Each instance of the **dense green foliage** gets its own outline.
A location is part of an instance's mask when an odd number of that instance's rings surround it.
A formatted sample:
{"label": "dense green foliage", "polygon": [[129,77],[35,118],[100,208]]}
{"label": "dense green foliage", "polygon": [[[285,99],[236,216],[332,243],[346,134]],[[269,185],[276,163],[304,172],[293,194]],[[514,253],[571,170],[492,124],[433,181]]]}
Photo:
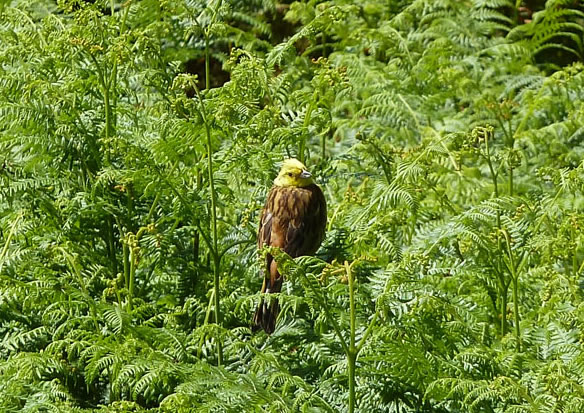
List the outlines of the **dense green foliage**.
{"label": "dense green foliage", "polygon": [[[225,0],[150,0],[119,2],[71,0],[3,0],[0,13],[0,411],[325,412],[347,411],[380,412],[584,412],[584,234],[584,9],[578,0],[550,0],[540,6],[509,0],[345,0],[292,2]],[[324,190],[329,207],[327,237],[317,257],[277,257],[287,281],[280,297],[283,307],[275,334],[251,334],[249,326],[261,283],[255,240],[259,211],[283,157],[303,158]]]}

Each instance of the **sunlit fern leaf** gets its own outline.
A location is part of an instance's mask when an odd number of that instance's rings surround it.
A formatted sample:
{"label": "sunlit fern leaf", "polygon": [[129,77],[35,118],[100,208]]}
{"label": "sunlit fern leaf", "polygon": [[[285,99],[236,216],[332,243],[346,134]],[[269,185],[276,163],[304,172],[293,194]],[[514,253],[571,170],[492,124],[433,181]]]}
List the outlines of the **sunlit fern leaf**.
{"label": "sunlit fern leaf", "polygon": [[515,3],[511,0],[473,0],[473,5],[477,8],[482,8],[486,7],[496,9],[496,8],[507,7],[514,7]]}
{"label": "sunlit fern leaf", "polygon": [[283,61],[290,59],[293,54],[295,50],[292,44],[286,42],[275,46],[271,51],[266,60],[269,66],[281,65]]}
{"label": "sunlit fern leaf", "polygon": [[115,334],[120,334],[126,330],[130,323],[130,316],[118,305],[113,305],[103,311],[104,318],[106,322]]}
{"label": "sunlit fern leaf", "polygon": [[385,234],[377,233],[378,242],[381,247],[392,260],[397,261],[401,260],[401,244],[397,243],[394,237],[390,235],[389,237]]}
{"label": "sunlit fern leaf", "polygon": [[528,90],[534,90],[538,89],[542,86],[545,79],[541,76],[535,75],[530,76],[528,75],[524,75],[520,76],[515,76],[511,78],[507,81],[507,85],[501,97],[508,96],[512,94],[520,96]]}
{"label": "sunlit fern leaf", "polygon": [[47,339],[47,334],[48,332],[46,326],[42,326],[29,330],[18,333],[12,334],[7,334],[2,341],[2,345],[7,349],[14,352],[20,350],[25,350],[28,348],[33,348],[38,346],[38,343],[43,341]]}
{"label": "sunlit fern leaf", "polygon": [[[518,26],[508,33],[508,38],[515,41],[522,38],[527,38],[527,43],[532,51],[533,55],[535,55],[546,49],[559,49],[567,51],[577,56],[581,56],[582,52],[582,48],[581,35],[584,31],[584,27],[580,24],[569,21],[569,19],[584,17],[584,12],[574,8],[562,8],[561,6],[569,7],[573,4],[567,4],[559,5],[552,2],[548,2],[545,9],[534,13],[532,22],[522,26]],[[572,41],[568,45],[562,42],[557,41],[558,38],[570,39]]]}
{"label": "sunlit fern leaf", "polygon": [[477,8],[475,13],[475,18],[480,21],[492,21],[499,22],[505,24],[498,27],[504,30],[505,29],[509,30],[512,25],[513,25],[513,21],[506,15],[495,10],[487,8]]}

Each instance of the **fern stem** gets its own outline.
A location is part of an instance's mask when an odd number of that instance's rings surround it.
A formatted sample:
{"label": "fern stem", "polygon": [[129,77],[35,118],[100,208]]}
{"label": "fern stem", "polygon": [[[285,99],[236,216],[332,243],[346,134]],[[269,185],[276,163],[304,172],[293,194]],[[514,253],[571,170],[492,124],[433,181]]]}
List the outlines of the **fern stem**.
{"label": "fern stem", "polygon": [[[117,109],[116,111],[118,97],[117,88],[118,57],[114,61],[112,71],[107,86],[108,95],[111,100],[109,107],[110,114],[109,119],[110,134],[115,134],[115,130],[117,126]],[[125,8],[119,31],[119,36],[121,37],[125,31],[127,18],[132,0],[130,0],[126,3],[124,3]],[[112,16],[114,16],[114,2],[112,0],[111,4],[112,8]],[[108,126],[106,121],[106,127]]]}
{"label": "fern stem", "polygon": [[[212,253],[213,257],[214,293],[215,319],[217,325],[221,327],[220,288],[220,265],[221,257],[218,251],[217,217],[216,206],[216,193],[214,183],[213,165],[212,160],[213,155],[211,134],[206,115],[203,101],[198,90],[196,91],[201,107],[201,113],[203,116],[207,140],[208,177],[211,194],[211,214],[212,226],[213,246],[214,252]],[[209,26],[205,32],[205,89],[210,90],[210,63],[209,40]],[[221,366],[223,362],[222,340],[218,337],[217,342],[217,349],[218,365]],[[216,11],[215,10],[212,21],[215,22]]]}
{"label": "fern stem", "polygon": [[350,352],[347,354],[348,368],[349,390],[349,413],[354,413],[355,409],[355,378],[356,358],[356,354]]}
{"label": "fern stem", "polygon": [[[213,164],[213,154],[211,133],[204,104],[202,97],[198,89],[195,84],[195,91],[201,107],[201,114],[205,129],[207,141],[206,143],[207,149],[207,163],[209,186],[211,194],[211,219],[212,241],[213,248],[211,252],[213,263],[213,267],[215,298],[215,322],[220,327],[222,322],[221,316],[220,301],[220,265],[221,257],[218,251],[217,211],[217,198],[214,181]],[[222,342],[218,338],[217,345],[218,366],[223,364],[223,359]]]}
{"label": "fern stem", "polygon": [[355,410],[355,375],[357,352],[355,345],[356,319],[355,302],[355,297],[354,274],[349,264],[346,260],[344,264],[348,280],[349,289],[350,311],[350,328],[349,347],[346,356],[347,356],[348,370],[349,392],[349,413],[353,413]]}
{"label": "fern stem", "polygon": [[512,147],[513,145],[513,141],[514,137],[510,135],[510,131],[508,132],[505,128],[505,126],[498,113],[494,113],[497,119],[497,121],[502,130],[504,135],[505,135],[505,142],[507,146]]}
{"label": "fern stem", "polygon": [[130,253],[129,262],[130,266],[129,271],[128,297],[128,312],[131,312],[133,308],[133,297],[135,280],[136,262],[136,258],[134,249],[131,245],[129,248]]}
{"label": "fern stem", "polygon": [[[199,265],[200,257],[200,231],[196,230],[193,236],[193,262],[196,269]],[[195,179],[197,192],[200,192],[202,188],[202,176],[201,172],[199,168],[197,168],[196,175]]]}
{"label": "fern stem", "polygon": [[[501,268],[499,268],[498,275],[500,288],[499,293],[501,297],[501,335],[504,336],[507,330],[507,322],[506,318],[507,308],[507,299],[509,283],[506,281]],[[492,131],[487,131],[485,134],[485,143],[486,153],[485,158],[491,174],[494,188],[494,194],[495,198],[499,198],[498,179],[498,174],[499,172],[494,169],[491,157],[489,142],[489,138],[492,137]],[[496,211],[497,239],[497,255],[499,258],[503,256],[503,252],[500,235],[502,230],[501,219],[501,214],[498,207]]]}
{"label": "fern stem", "polygon": [[153,218],[156,207],[157,206],[161,196],[161,192],[157,192],[157,193],[149,211],[146,221],[146,225],[147,224],[151,223]]}
{"label": "fern stem", "polygon": [[[215,300],[215,291],[213,288],[211,291],[211,296],[208,303],[206,312],[205,313],[205,317],[203,325],[207,325],[209,322],[210,316]],[[201,358],[203,343],[204,345],[205,336],[204,334],[200,336],[199,344],[197,350],[197,358]]]}
{"label": "fern stem", "polygon": [[520,323],[520,319],[518,297],[518,278],[519,274],[517,271],[517,266],[515,256],[511,247],[511,241],[509,235],[507,231],[503,231],[505,238],[509,259],[509,270],[511,274],[513,286],[514,313],[515,325],[515,331],[517,343],[516,348],[519,353],[521,350],[521,342]]}
{"label": "fern stem", "polygon": [[[105,139],[106,145],[109,145],[109,139],[112,135],[111,116],[110,98],[109,93],[109,89],[104,87],[103,94],[104,101],[105,119]],[[106,149],[106,159],[109,165],[110,161],[110,151]]]}
{"label": "fern stem", "polygon": [[138,262],[139,245],[138,244],[139,240],[143,234],[147,229],[147,227],[141,227],[135,236],[131,233],[128,234],[127,239],[128,246],[129,252],[129,270],[128,293],[128,311],[131,312],[133,307],[133,301],[135,285],[135,275]]}
{"label": "fern stem", "polygon": [[378,317],[378,313],[376,311],[372,318],[369,325],[366,330],[359,342],[356,349],[358,355],[364,346],[369,336],[372,332],[375,325]]}
{"label": "fern stem", "polygon": [[517,342],[516,345],[516,351],[521,353],[521,342],[520,319],[519,309],[518,294],[518,278],[516,275],[513,279],[513,293],[514,307],[515,329],[515,333]]}
{"label": "fern stem", "polygon": [[205,88],[206,90],[210,89],[210,72],[209,51],[209,35],[207,30],[205,33]]}
{"label": "fern stem", "polygon": [[129,249],[126,242],[123,242],[122,252],[123,252],[124,275],[124,287],[129,289],[130,269]]}
{"label": "fern stem", "polygon": [[355,352],[355,335],[356,325],[355,302],[354,274],[349,264],[346,260],[344,263],[348,280],[349,290],[350,312],[350,337],[349,348],[350,352]]}
{"label": "fern stem", "polygon": [[[220,263],[218,257],[214,261],[214,282],[215,298],[214,302],[215,310],[215,320],[217,325],[220,326],[222,325],[221,311],[220,304],[220,280],[219,267]],[[218,364],[220,367],[223,363],[223,354],[222,341],[219,337],[217,340],[217,350]]]}
{"label": "fern stem", "polygon": [[[494,192],[495,198],[499,198],[498,183],[498,172],[495,171],[492,163],[489,144],[489,137],[491,134],[490,132],[486,132],[485,137],[485,143],[486,153],[485,158],[490,171],[494,187]],[[498,212],[497,219],[499,228],[500,226],[500,217]]]}
{"label": "fern stem", "polygon": [[[577,247],[574,247],[574,251],[572,253],[572,276],[576,277],[578,268],[577,257],[576,252],[577,254]],[[573,241],[576,239],[575,228],[573,224],[571,227],[571,240]]]}
{"label": "fern stem", "polygon": [[218,4],[216,9],[212,9],[212,15],[211,22],[204,32],[205,42],[205,90],[210,89],[210,50],[209,43],[210,37],[209,39],[210,30],[215,22],[216,22],[217,14],[222,5],[222,0]]}
{"label": "fern stem", "polygon": [[128,183],[126,187],[126,191],[127,197],[126,201],[127,217],[127,224],[131,231],[135,230],[133,225],[132,223],[134,216],[133,212],[134,210],[133,194],[132,185],[131,183]]}
{"label": "fern stem", "polygon": [[503,337],[506,333],[506,329],[507,325],[506,322],[507,300],[507,293],[508,291],[505,283],[503,282],[500,293],[502,298],[501,303],[501,334]]}

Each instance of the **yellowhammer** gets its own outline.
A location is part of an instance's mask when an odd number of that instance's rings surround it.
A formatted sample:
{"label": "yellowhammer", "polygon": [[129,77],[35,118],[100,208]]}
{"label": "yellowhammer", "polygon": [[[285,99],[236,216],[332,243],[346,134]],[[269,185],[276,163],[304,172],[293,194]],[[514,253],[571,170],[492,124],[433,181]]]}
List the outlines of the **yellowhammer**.
{"label": "yellowhammer", "polygon": [[[315,184],[311,174],[301,162],[295,159],[286,159],[270,191],[261,215],[258,233],[258,248],[268,245],[278,247],[293,258],[300,256],[314,254],[318,249],[324,237],[327,216],[325,198],[320,188]],[[279,311],[279,305],[276,299],[265,301],[262,298],[254,315],[252,330],[263,328],[269,335],[274,331],[276,319]],[[277,293],[281,291],[282,277],[278,271],[276,262],[271,255],[267,255],[262,293]]]}

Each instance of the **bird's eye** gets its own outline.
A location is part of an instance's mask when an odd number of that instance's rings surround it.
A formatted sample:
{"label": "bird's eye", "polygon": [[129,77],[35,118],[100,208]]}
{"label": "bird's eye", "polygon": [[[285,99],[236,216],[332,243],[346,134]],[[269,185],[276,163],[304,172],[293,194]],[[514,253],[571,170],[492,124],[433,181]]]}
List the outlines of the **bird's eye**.
{"label": "bird's eye", "polygon": [[288,176],[291,177],[294,175],[292,173],[288,173]]}

